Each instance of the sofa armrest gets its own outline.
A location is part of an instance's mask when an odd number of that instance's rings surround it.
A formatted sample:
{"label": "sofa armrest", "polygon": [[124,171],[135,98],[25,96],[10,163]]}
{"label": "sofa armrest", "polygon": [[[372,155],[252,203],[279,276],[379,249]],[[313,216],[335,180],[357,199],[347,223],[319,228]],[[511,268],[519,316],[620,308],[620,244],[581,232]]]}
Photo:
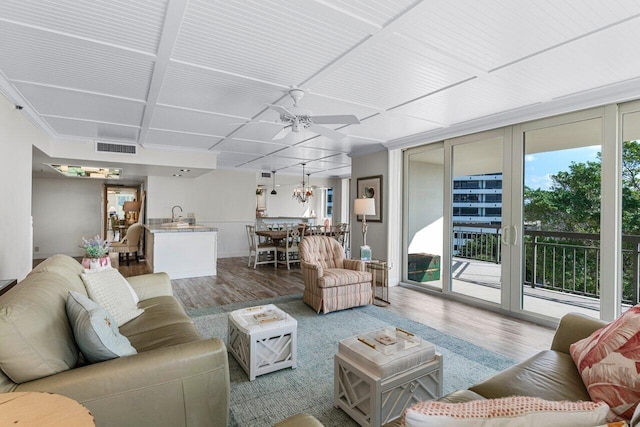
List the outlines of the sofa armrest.
{"label": "sofa armrest", "polygon": [[343,261],[343,265],[345,269],[348,269],[358,271],[366,271],[366,264],[364,261],[345,258]]}
{"label": "sofa armrest", "polygon": [[[220,339],[207,339],[158,349],[126,357],[118,358],[65,371],[55,375],[20,384],[15,391],[41,391],[61,394],[72,398],[89,408],[98,421],[107,420],[109,425],[194,425],[217,425],[226,426],[229,406],[229,371],[226,347]],[[185,417],[192,422],[185,422]]]}
{"label": "sofa armrest", "polygon": [[589,336],[594,332],[607,324],[607,322],[578,313],[570,313],[562,317],[554,336],[551,346],[551,350],[553,350],[569,354],[570,345],[580,340]]}
{"label": "sofa armrest", "polygon": [[140,300],[144,300],[161,296],[173,296],[173,293],[169,276],[165,273],[154,273],[152,274],[144,274],[144,275],[128,277],[127,280],[137,294]]}
{"label": "sofa armrest", "polygon": [[[319,265],[310,263],[303,261],[299,261],[301,262],[301,266],[302,270],[306,269],[310,272],[306,274],[308,274],[315,275],[315,279],[319,278],[317,277],[322,277],[324,273],[323,268]],[[305,275],[304,270],[303,272],[303,276]]]}

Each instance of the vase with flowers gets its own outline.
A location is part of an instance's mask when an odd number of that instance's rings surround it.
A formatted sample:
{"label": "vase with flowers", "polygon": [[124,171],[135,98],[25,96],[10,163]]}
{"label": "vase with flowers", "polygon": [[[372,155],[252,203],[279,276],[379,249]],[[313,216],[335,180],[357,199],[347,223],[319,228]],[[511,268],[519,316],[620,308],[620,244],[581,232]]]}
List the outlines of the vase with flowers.
{"label": "vase with flowers", "polygon": [[98,270],[112,266],[111,265],[109,253],[110,242],[102,239],[97,235],[95,237],[88,239],[84,237],[82,239],[82,244],[80,247],[84,249],[85,253],[85,256],[82,261],[82,264],[85,269],[94,270]]}

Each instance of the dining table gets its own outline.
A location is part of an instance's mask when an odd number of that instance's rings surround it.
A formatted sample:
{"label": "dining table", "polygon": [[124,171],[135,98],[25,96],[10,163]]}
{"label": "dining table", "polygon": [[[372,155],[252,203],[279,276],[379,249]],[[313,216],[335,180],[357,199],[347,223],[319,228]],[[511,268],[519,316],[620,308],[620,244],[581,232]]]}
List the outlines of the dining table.
{"label": "dining table", "polygon": [[[256,230],[256,235],[269,238],[274,242],[274,245],[278,246],[283,239],[286,239],[287,235],[287,229],[267,229],[265,230]],[[330,237],[336,237],[338,233],[334,231],[329,230],[318,233],[312,233],[310,229],[303,226],[298,226],[301,233],[304,229],[304,236],[317,235],[324,235]]]}

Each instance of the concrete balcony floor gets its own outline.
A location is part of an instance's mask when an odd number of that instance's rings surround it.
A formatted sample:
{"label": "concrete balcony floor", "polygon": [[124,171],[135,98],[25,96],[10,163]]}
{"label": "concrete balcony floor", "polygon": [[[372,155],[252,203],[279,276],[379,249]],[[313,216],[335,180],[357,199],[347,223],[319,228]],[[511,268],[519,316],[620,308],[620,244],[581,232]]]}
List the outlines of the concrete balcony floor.
{"label": "concrete balcony floor", "polygon": [[[454,257],[452,267],[452,288],[453,292],[498,304],[500,303],[501,278],[501,265],[489,262]],[[528,285],[524,285],[523,310],[561,319],[564,314],[571,312],[578,312],[592,317],[599,318],[599,299],[539,288],[532,288]],[[424,282],[425,285],[442,288],[442,280]]]}

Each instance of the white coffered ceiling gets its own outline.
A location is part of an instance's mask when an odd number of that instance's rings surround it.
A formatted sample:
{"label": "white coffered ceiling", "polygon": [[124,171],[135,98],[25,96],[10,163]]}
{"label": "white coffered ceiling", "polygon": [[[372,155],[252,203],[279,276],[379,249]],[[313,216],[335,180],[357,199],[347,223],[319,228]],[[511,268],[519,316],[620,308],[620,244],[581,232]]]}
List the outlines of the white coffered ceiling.
{"label": "white coffered ceiling", "polygon": [[[640,1],[634,0],[149,0],[1,0],[0,5],[0,88],[10,100],[24,106],[23,112],[55,139],[103,140],[139,144],[146,148],[218,152],[217,167],[299,174],[301,163],[307,162],[307,170],[319,176],[349,176],[350,154],[375,150],[473,128],[473,123],[525,119],[528,110],[549,107],[561,100],[565,109],[584,107],[584,94],[597,93],[591,104],[605,99],[609,87],[619,100],[640,98]],[[337,141],[305,130],[275,141],[271,139],[281,128],[277,114],[264,104],[293,105],[286,92],[293,85],[307,91],[299,105],[317,115],[357,115],[361,125],[332,125],[347,136]]]}

